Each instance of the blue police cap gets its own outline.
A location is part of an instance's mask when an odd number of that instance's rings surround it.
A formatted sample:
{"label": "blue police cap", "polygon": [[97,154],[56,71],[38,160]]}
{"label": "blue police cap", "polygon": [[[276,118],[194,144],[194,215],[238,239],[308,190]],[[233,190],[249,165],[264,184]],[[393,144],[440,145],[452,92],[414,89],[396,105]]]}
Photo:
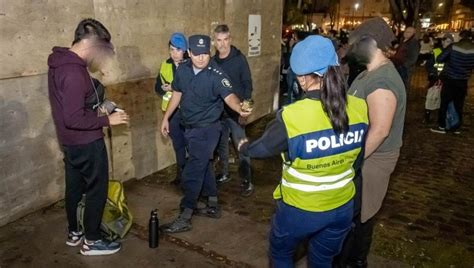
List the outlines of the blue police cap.
{"label": "blue police cap", "polygon": [[172,34],[170,38],[170,42],[172,46],[179,49],[183,51],[186,51],[188,48],[186,37],[182,33],[178,32],[176,32]]}
{"label": "blue police cap", "polygon": [[338,57],[336,53],[332,42],[330,39],[317,35],[312,35],[307,37],[302,41],[298,42],[293,49],[290,59],[290,66],[293,72],[298,75],[304,75],[312,73],[322,76],[327,71],[329,66],[339,66]]}
{"label": "blue police cap", "polygon": [[208,54],[210,54],[210,45],[211,41],[209,36],[205,35],[193,35],[189,37],[189,48],[191,51],[193,55]]}

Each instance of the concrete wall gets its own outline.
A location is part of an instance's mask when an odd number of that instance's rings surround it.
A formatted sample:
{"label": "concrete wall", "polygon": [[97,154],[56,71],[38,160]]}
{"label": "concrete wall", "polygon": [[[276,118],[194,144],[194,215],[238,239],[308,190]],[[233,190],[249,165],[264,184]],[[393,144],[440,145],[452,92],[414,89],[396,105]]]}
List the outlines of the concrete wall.
{"label": "concrete wall", "polygon": [[170,34],[175,31],[181,31],[188,35],[198,33],[210,34],[217,23],[227,23],[231,28],[235,45],[247,54],[247,31],[249,14],[262,14],[262,56],[249,58],[254,81],[254,95],[257,105],[252,120],[271,112],[275,94],[278,90],[282,4],[279,0],[154,0],[133,1],[129,0],[0,0],[0,98],[0,226],[63,198],[64,182],[62,155],[57,140],[51,116],[47,92],[47,69],[46,60],[53,46],[67,46],[72,42],[74,28],[82,18],[93,17],[103,22],[113,35],[112,39],[117,51],[116,59],[101,79],[107,86],[107,94],[131,115],[131,125],[115,127],[111,130],[112,136],[107,138],[111,168],[111,177],[123,181],[133,178],[142,178],[174,163],[174,157],[169,140],[163,139],[158,130],[163,115],[159,108],[161,99],[154,94],[153,88],[160,61],[167,57],[167,44]]}

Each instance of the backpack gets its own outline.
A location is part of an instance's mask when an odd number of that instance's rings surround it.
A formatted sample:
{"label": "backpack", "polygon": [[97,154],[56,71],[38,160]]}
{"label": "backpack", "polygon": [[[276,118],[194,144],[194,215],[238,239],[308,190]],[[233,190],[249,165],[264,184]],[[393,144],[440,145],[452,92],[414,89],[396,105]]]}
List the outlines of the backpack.
{"label": "backpack", "polygon": [[[111,180],[109,181],[107,201],[105,205],[101,224],[100,228],[105,238],[111,241],[124,238],[130,229],[132,224],[133,217],[128,208],[125,199],[122,182]],[[84,226],[83,222],[85,206],[85,194],[82,199],[78,204],[77,213],[78,229],[84,232]]]}

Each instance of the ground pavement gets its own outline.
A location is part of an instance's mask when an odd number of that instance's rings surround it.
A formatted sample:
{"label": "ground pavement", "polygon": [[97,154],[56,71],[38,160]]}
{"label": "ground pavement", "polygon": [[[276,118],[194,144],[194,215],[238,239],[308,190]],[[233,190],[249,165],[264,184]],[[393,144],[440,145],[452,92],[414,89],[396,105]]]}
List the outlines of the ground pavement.
{"label": "ground pavement", "polygon": [[[244,198],[239,196],[239,183],[236,163],[230,166],[232,181],[220,187],[220,201],[224,210],[222,218],[217,220],[199,217],[193,217],[193,230],[186,233],[163,236],[158,249],[148,249],[146,228],[150,210],[158,207],[161,223],[167,222],[175,217],[181,191],[168,183],[174,178],[173,166],[139,181],[126,182],[125,187],[129,205],[135,217],[135,222],[130,234],[124,239],[121,253],[106,257],[84,257],[78,253],[78,248],[67,247],[64,243],[66,236],[66,221],[62,202],[27,216],[17,221],[0,228],[0,267],[191,267],[268,267],[267,255],[268,247],[267,236],[274,207],[272,192],[280,177],[281,161],[278,156],[267,160],[253,160],[252,165],[256,192],[252,197]],[[470,135],[474,101],[471,93],[467,102],[465,124],[462,135],[430,133],[429,126],[422,123],[424,95],[424,73],[420,68],[414,76],[409,95],[407,120],[403,147],[400,160],[393,177],[385,204],[378,216],[372,251],[369,261],[371,267],[474,267],[474,213],[473,208],[474,172],[474,138]],[[268,116],[248,127],[249,136],[255,138],[261,133],[272,116]],[[298,267],[304,267],[304,257],[298,262]],[[300,252],[298,258],[305,254]]]}

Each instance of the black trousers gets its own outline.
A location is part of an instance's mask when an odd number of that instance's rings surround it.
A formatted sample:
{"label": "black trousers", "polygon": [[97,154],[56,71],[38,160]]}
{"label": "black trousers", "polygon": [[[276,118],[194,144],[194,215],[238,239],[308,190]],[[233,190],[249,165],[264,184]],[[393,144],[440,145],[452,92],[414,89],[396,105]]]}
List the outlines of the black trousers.
{"label": "black trousers", "polygon": [[367,259],[372,241],[372,237],[375,219],[373,218],[362,224],[360,218],[361,209],[362,177],[361,169],[357,169],[356,175],[353,180],[356,188],[356,193],[354,197],[354,216],[351,229],[345,239],[339,255],[334,258],[333,265],[334,268],[344,268],[348,265],[352,265],[354,267],[367,267]]}
{"label": "black trousers", "polygon": [[78,231],[77,220],[77,207],[82,198],[83,193],[86,195],[85,201],[84,220],[83,218],[86,239],[91,240],[96,240],[101,239],[100,228],[103,212],[107,197],[108,187],[108,161],[106,148],[103,138],[87,144],[83,145],[63,146],[64,154],[66,187],[65,192],[65,203],[66,211],[69,227],[69,231]]}
{"label": "black trousers", "polygon": [[438,125],[444,129],[446,125],[446,114],[449,103],[452,101],[460,120],[460,124],[456,128],[456,129],[460,127],[462,123],[462,119],[463,109],[465,99],[467,92],[468,80],[459,80],[444,78],[441,93],[441,102],[438,117]]}

